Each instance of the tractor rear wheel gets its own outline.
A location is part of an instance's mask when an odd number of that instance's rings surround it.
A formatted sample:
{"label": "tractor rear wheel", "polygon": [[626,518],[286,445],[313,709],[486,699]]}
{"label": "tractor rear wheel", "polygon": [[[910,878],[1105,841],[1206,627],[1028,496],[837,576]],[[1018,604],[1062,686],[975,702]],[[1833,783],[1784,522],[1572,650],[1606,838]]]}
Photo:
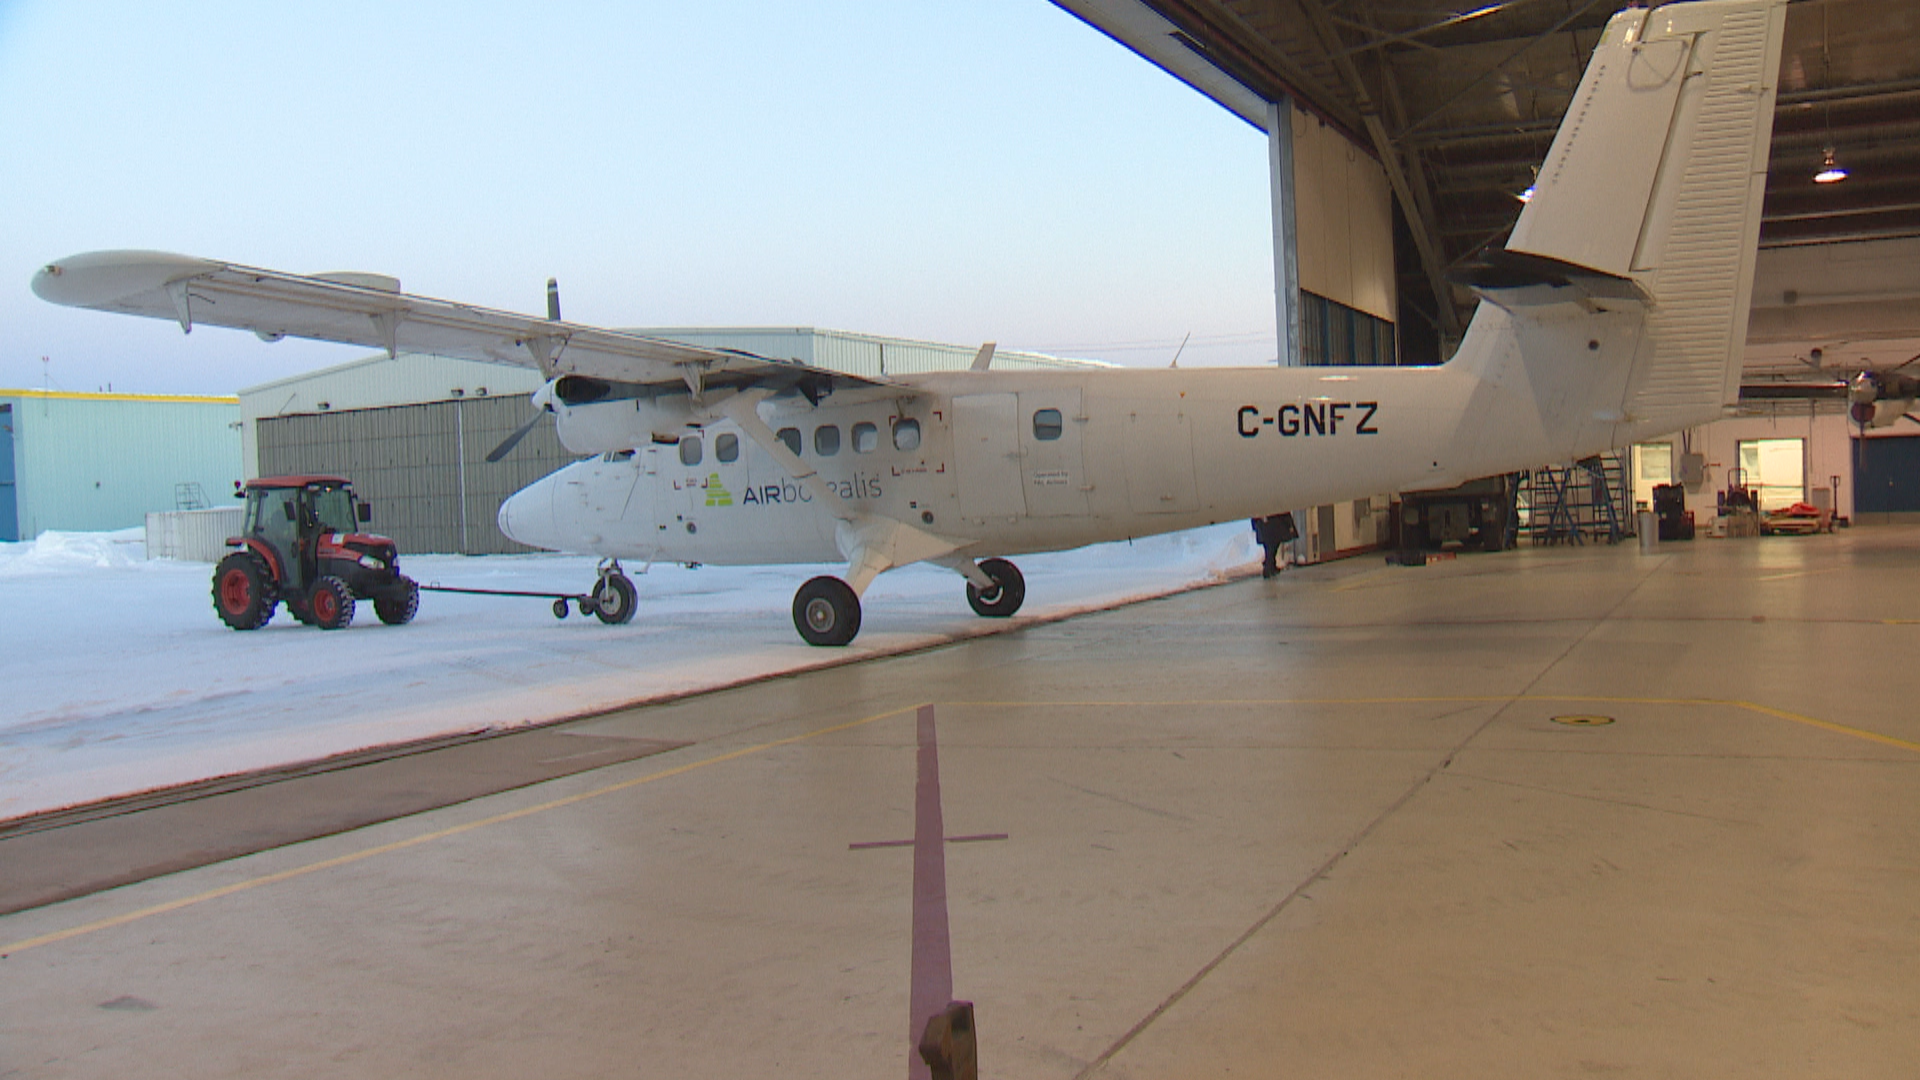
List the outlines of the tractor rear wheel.
{"label": "tractor rear wheel", "polygon": [[259,557],[245,550],[226,555],[214,571],[212,592],[215,609],[224,623],[235,630],[253,630],[265,626],[273,616],[277,603],[271,596],[269,571]]}
{"label": "tractor rear wheel", "polygon": [[419,602],[419,590],[416,582],[407,578],[400,578],[401,583],[404,587],[403,591],[398,589],[390,593],[374,597],[375,612],[383,623],[389,625],[402,625],[412,620],[417,613]]}
{"label": "tractor rear wheel", "polygon": [[351,623],[355,610],[355,601],[350,589],[342,579],[331,576],[323,576],[317,579],[308,600],[308,609],[314,625],[324,630],[332,630],[344,627]]}

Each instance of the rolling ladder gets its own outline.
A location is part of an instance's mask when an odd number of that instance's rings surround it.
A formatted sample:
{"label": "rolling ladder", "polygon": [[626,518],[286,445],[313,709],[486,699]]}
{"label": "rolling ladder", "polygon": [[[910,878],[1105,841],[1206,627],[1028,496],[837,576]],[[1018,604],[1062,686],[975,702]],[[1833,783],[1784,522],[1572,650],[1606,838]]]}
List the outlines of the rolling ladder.
{"label": "rolling ladder", "polygon": [[1521,531],[1536,545],[1583,544],[1590,540],[1615,543],[1632,533],[1626,509],[1630,504],[1625,456],[1622,451],[1612,451],[1568,465],[1544,467],[1522,475],[1518,500],[1521,511]]}

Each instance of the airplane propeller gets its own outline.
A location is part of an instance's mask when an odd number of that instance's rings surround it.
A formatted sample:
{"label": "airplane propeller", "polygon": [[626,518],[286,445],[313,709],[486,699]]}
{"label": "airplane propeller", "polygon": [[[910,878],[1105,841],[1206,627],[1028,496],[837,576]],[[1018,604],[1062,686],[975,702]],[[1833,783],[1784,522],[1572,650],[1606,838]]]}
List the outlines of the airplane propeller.
{"label": "airplane propeller", "polygon": [[510,434],[484,457],[487,463],[497,463],[509,455],[513,450],[548,414],[547,409],[543,409],[530,420]]}
{"label": "airplane propeller", "polygon": [[[506,458],[521,441],[552,411],[551,395],[544,386],[541,391],[534,394],[533,398],[537,411],[534,417],[510,434],[483,459],[490,464],[497,463]],[[557,322],[561,320],[559,291],[556,278],[550,278],[546,285],[547,317],[549,321]]]}

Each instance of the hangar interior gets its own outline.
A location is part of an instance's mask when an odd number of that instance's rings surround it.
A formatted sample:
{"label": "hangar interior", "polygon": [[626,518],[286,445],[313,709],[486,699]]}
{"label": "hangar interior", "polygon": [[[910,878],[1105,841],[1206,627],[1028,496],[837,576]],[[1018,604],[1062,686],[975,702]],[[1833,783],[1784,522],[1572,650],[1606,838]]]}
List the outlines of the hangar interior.
{"label": "hangar interior", "polygon": [[[1779,542],[1527,550],[1412,569],[1351,559],[892,657],[878,656],[491,740],[490,795],[467,790],[365,827],[308,826],[303,840],[0,916],[6,1066],[25,1078],[168,1070],[195,1075],[930,1075],[916,1050],[932,1003],[965,999],[979,1076],[1079,1077],[1248,1076],[1911,1076],[1920,1012],[1920,723],[1897,684],[1858,673],[1916,649],[1916,529],[1898,523]],[[1339,189],[1392,221],[1392,285],[1314,267],[1302,240],[1298,282],[1403,360],[1441,349],[1460,313],[1445,271],[1503,233],[1613,0],[1518,0],[1465,12],[1428,0],[1373,6],[1318,0],[1057,0],[1257,124],[1340,134],[1338,154],[1276,139],[1275,158],[1381,175]],[[1884,370],[1905,361],[1919,176],[1920,14],[1898,0],[1828,0],[1789,7],[1787,57],[1756,313],[1793,329],[1749,350],[1748,385],[1844,384],[1858,358]],[[413,807],[459,747],[418,748],[376,770],[342,767],[38,834],[48,864],[111,848],[173,869],[244,843],[269,814],[301,822],[338,803]],[[1899,428],[1860,441],[1832,395],[1804,392],[1637,454],[1633,483],[1677,476],[1691,453],[1724,469],[1798,458],[1805,493]],[[1811,187],[1829,152],[1855,172],[1840,186]],[[1355,531],[1374,514],[1357,505],[1312,521]]]}
{"label": "hangar interior", "polygon": [[[1278,325],[1299,328],[1282,362],[1347,362],[1314,313],[1343,305],[1391,321],[1398,363],[1434,363],[1450,353],[1476,300],[1456,276],[1510,232],[1595,42],[1620,3],[1553,0],[1466,5],[1417,0],[1387,4],[1345,4],[1323,0],[1056,0],[1062,7],[1268,134],[1271,147]],[[1888,465],[1912,457],[1905,445],[1855,446],[1853,441],[1920,436],[1905,420],[1868,430],[1847,421],[1846,384],[1864,372],[1897,370],[1920,355],[1920,55],[1920,11],[1901,0],[1818,0],[1789,7],[1749,330],[1741,416],[1636,452],[1619,470],[1681,479],[1686,507],[1707,528],[1730,486],[1799,487],[1801,502],[1828,488],[1832,512],[1861,521],[1913,520],[1920,495]],[[1776,477],[1741,476],[1742,446],[1797,440],[1801,467],[1782,471],[1778,447],[1766,454]],[[1366,514],[1341,510],[1308,515],[1302,557],[1360,542],[1352,530],[1322,546],[1318,525],[1365,520]],[[1869,496],[1856,508],[1856,471],[1864,465]],[[1372,500],[1376,532],[1384,528],[1385,496]],[[1682,470],[1685,453],[1703,454],[1702,470]]]}

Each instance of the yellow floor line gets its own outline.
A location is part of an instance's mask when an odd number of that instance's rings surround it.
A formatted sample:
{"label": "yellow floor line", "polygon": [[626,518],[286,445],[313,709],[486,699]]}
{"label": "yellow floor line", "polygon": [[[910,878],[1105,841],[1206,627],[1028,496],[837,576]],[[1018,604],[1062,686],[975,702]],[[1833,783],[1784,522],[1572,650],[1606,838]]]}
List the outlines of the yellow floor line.
{"label": "yellow floor line", "polygon": [[1528,695],[1481,695],[1321,698],[1209,699],[1137,701],[970,701],[941,703],[951,706],[1003,708],[1040,707],[1066,708],[1079,707],[1173,707],[1301,705],[1365,705],[1488,704],[1529,701],[1611,705],[1709,706],[1730,707],[1920,753],[1920,743],[1811,717],[1739,699],[1634,697],[1586,695]]}
{"label": "yellow floor line", "polygon": [[915,713],[917,704],[782,739],[757,744],[621,782],[355,852],[234,883],[186,897],[0,946],[0,958],[189,907],[227,896],[357,862],[479,829],[558,809],[714,765],[824,735],[845,731],[896,716]]}

